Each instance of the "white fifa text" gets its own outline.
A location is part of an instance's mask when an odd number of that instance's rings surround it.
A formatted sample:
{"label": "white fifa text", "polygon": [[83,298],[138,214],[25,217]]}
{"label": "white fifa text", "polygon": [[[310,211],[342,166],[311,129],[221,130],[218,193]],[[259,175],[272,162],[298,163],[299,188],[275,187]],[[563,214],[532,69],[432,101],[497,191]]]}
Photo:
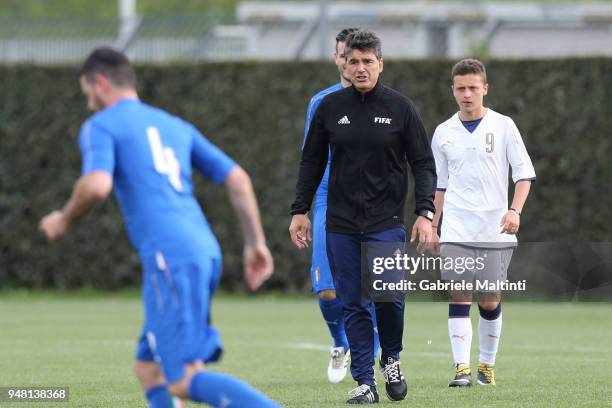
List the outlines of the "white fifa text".
{"label": "white fifa text", "polygon": [[391,118],[375,117],[374,119],[374,123],[389,124],[391,124]]}

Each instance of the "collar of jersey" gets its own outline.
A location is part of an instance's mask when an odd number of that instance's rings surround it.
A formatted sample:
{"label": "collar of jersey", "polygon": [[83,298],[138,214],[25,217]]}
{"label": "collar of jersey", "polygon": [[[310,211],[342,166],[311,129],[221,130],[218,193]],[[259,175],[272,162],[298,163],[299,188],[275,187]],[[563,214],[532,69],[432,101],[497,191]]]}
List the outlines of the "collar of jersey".
{"label": "collar of jersey", "polygon": [[374,88],[366,93],[364,94],[363,94],[354,87],[352,87],[353,91],[353,93],[359,100],[370,101],[377,99],[377,97],[381,94],[383,90],[383,86],[382,81],[378,80]]}
{"label": "collar of jersey", "polygon": [[[459,112],[456,112],[454,116],[455,116],[455,122],[456,120],[455,126],[456,126],[462,129],[467,133],[471,135],[477,133],[482,126],[483,123],[492,111],[491,108],[487,108],[487,112],[485,114],[480,120],[481,121],[478,125],[474,130],[474,132],[469,132],[465,127],[462,122],[464,122],[460,119],[459,114]],[[465,121],[468,122],[473,122],[471,121]]]}

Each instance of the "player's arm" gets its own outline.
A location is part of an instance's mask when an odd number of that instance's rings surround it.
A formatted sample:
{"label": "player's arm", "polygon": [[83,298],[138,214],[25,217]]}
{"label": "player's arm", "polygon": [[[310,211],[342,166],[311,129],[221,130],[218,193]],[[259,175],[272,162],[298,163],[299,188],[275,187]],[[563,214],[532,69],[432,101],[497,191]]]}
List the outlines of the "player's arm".
{"label": "player's arm", "polygon": [[54,211],[42,218],[39,225],[40,230],[43,231],[49,240],[54,241],[63,237],[67,232],[71,224],[87,215],[95,206],[106,199],[112,190],[113,183],[112,176],[104,171],[94,171],[80,177],[75,183],[72,194],[70,198],[62,209]]}
{"label": "player's arm", "polygon": [[506,150],[507,158],[512,170],[512,178],[515,183],[515,188],[514,195],[510,209],[505,214],[500,221],[501,233],[516,234],[520,227],[520,216],[529,194],[532,182],[535,181],[536,177],[534,168],[518,129],[512,120],[508,118],[508,134],[506,140]]}
{"label": "player's arm", "polygon": [[[303,248],[308,247],[308,242],[312,240],[312,225],[307,212],[304,214],[297,214],[293,216],[289,229],[292,240],[300,249]],[[309,103],[306,114],[303,139],[301,149],[303,150],[307,140],[314,113],[321,101],[321,98],[312,97]],[[296,230],[295,234],[291,232]]]}
{"label": "player's arm", "polygon": [[434,204],[436,211],[433,217],[432,224],[432,230],[436,232],[439,226],[443,210],[444,200],[445,194],[445,190],[437,190],[435,194],[434,200]]}
{"label": "player's arm", "polygon": [[434,214],[434,218],[431,222],[431,241],[433,245],[433,255],[439,255],[440,251],[440,236],[438,232],[440,226],[440,222],[442,218],[442,210],[444,207],[444,196],[445,190],[436,190],[436,194],[434,198],[434,205],[436,208],[436,213]]}
{"label": "player's arm", "polygon": [[322,109],[319,107],[314,114],[312,122],[309,127],[304,145],[302,151],[298,179],[296,187],[296,197],[291,209],[292,219],[289,229],[291,240],[298,248],[302,249],[308,247],[308,241],[312,241],[311,223],[307,216],[315,192],[324,174],[328,159],[329,143],[327,132],[324,130]]}
{"label": "player's arm", "polygon": [[113,176],[115,161],[113,136],[98,124],[88,120],[81,128],[79,139],[82,161],[81,177],[75,183],[71,197],[61,210],[51,212],[40,221],[39,227],[49,240],[57,240],[66,234],[71,224],[88,214],[97,204],[105,200],[113,189]]}
{"label": "player's arm", "polygon": [[[416,211],[417,215],[428,213],[432,215],[436,211],[433,202],[437,179],[435,163],[431,148],[423,125],[420,117],[414,106],[410,105],[408,109],[406,121],[405,137],[406,155],[415,179],[415,189]],[[426,249],[425,245],[431,242],[432,229],[431,226],[431,219],[424,216],[418,216],[413,227],[410,241],[414,242],[418,235],[419,241],[419,246],[417,249],[420,253]]]}
{"label": "player's arm", "polygon": [[510,209],[506,213],[502,218],[500,225],[502,229],[500,233],[516,234],[520,226],[520,215],[525,204],[531,188],[532,180],[520,180],[515,185],[514,195]]}
{"label": "player's arm", "polygon": [[432,236],[431,240],[432,244],[430,251],[432,255],[437,256],[440,254],[440,238],[438,233],[444,204],[445,190],[437,190],[435,194],[434,201],[434,205],[436,209],[432,222]]}
{"label": "player's arm", "polygon": [[273,272],[273,260],[270,252],[267,246],[259,211],[255,195],[250,178],[246,172],[239,166],[235,166],[226,177],[225,184],[232,205],[240,220],[245,241],[244,254],[243,258],[244,262],[245,278],[250,289],[254,291],[266,280],[270,277]]}
{"label": "player's arm", "polygon": [[432,138],[432,142],[431,146],[436,166],[437,180],[437,185],[434,200],[434,205],[436,210],[432,222],[432,246],[431,251],[432,255],[437,256],[439,255],[439,237],[438,232],[442,216],[444,204],[445,193],[448,183],[448,163],[445,155],[439,147],[439,132],[437,128]]}
{"label": "player's arm", "polygon": [[270,277],[273,272],[273,259],[267,246],[256,198],[250,178],[246,172],[222,151],[210,142],[199,132],[193,127],[192,164],[205,176],[215,182],[224,184],[228,192],[231,203],[240,220],[245,241],[243,259],[245,279],[249,288],[253,291],[260,287],[262,283]]}
{"label": "player's arm", "polygon": [[305,121],[302,145],[302,151],[307,140],[309,131],[312,121],[315,112],[321,100],[321,99],[313,97],[308,104]]}

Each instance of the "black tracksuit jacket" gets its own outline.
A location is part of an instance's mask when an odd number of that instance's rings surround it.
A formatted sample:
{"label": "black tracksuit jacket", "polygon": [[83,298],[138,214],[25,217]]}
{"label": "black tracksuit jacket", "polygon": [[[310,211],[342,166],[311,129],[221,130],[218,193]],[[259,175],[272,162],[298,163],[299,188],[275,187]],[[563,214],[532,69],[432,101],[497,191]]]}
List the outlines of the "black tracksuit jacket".
{"label": "black tracksuit jacket", "polygon": [[309,211],[314,194],[324,173],[328,159],[328,150],[331,150],[331,164],[328,187],[327,232],[355,234],[375,232],[404,225],[404,210],[408,184],[408,162],[415,177],[416,214],[422,211],[436,212],[433,202],[436,185],[436,170],[432,151],[418,112],[410,99],[378,82],[372,90],[363,94],[351,86],[327,95],[320,104],[313,118],[303,150],[296,189],[296,198],[291,209],[291,215],[304,214]]}

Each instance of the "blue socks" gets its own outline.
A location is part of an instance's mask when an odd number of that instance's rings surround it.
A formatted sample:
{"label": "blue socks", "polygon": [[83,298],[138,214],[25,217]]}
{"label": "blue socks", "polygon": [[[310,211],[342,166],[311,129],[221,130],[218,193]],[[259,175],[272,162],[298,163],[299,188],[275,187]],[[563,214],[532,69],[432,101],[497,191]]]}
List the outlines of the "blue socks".
{"label": "blue socks", "polygon": [[325,300],[318,298],[320,310],[327,325],[334,342],[334,347],[344,347],[345,351],[349,349],[348,340],[345,332],[342,307],[341,303],[338,298],[331,300]]}
{"label": "blue socks", "polygon": [[[253,407],[272,408],[279,408],[280,406],[246,383],[231,376],[219,373],[201,371],[193,377],[189,387],[189,398],[194,401],[206,403],[216,407],[249,408]],[[145,394],[149,404],[149,408],[174,408],[173,396],[169,393],[167,386],[165,384],[156,386],[146,390]]]}
{"label": "blue socks", "polygon": [[374,360],[376,361],[377,356],[380,348],[380,343],[378,333],[376,314],[374,305],[373,304],[370,310],[372,315],[373,320],[374,336]]}
{"label": "blue socks", "polygon": [[[348,341],[345,330],[341,303],[338,298],[331,300],[324,300],[318,297],[319,306],[322,314],[326,322],[334,342],[334,347],[344,347],[345,351],[349,349]],[[374,305],[372,305],[371,312],[373,320],[374,334],[374,356],[375,360],[379,352],[380,346],[377,327],[376,316]]]}
{"label": "blue socks", "polygon": [[470,312],[471,304],[457,304],[449,303],[449,310],[448,317],[451,318],[469,318],[470,314]]}
{"label": "blue socks", "polygon": [[279,405],[246,383],[234,377],[221,373],[205,371],[201,371],[194,375],[189,386],[189,398],[194,401],[210,404],[214,407],[251,408],[281,408]]}
{"label": "blue socks", "polygon": [[150,408],[173,408],[173,397],[169,392],[166,385],[162,384],[148,389],[145,393]]}

